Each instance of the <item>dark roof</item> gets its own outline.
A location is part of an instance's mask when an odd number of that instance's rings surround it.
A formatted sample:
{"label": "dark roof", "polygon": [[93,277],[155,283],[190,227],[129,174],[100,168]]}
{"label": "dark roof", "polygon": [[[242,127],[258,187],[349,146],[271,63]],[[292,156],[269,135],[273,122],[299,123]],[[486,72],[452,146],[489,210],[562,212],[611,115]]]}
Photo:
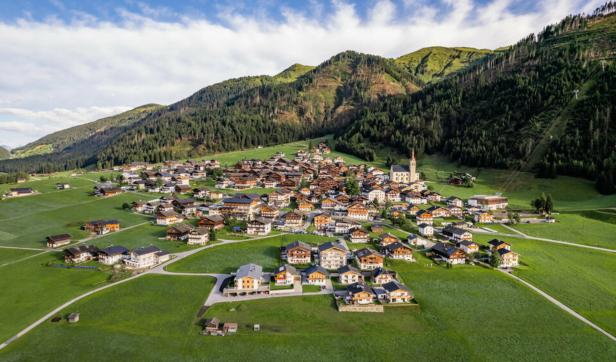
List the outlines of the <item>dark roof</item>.
{"label": "dark roof", "polygon": [[409,170],[408,166],[404,165],[392,165],[391,168],[392,171],[395,172],[409,172]]}
{"label": "dark roof", "polygon": [[276,273],[287,271],[288,272],[295,275],[299,273],[298,272],[297,270],[294,266],[287,264],[280,266],[276,271]]}
{"label": "dark roof", "polygon": [[432,251],[442,256],[444,256],[448,258],[454,253],[459,250],[460,249],[458,249],[452,245],[440,242],[435,244],[432,247]]}
{"label": "dark roof", "polygon": [[137,255],[143,255],[152,253],[156,253],[161,251],[158,247],[151,245],[150,246],[142,247],[135,249],[131,252]]}
{"label": "dark roof", "polygon": [[287,250],[298,247],[305,248],[305,249],[312,250],[312,247],[306,243],[302,241],[296,240],[298,241],[294,241],[286,246],[286,248]]}
{"label": "dark roof", "polygon": [[355,294],[361,292],[367,292],[371,294],[374,294],[372,288],[363,283],[354,283],[347,286],[347,291],[352,294]]}
{"label": "dark roof", "polygon": [[342,250],[346,250],[346,248],[341,244],[337,242],[330,242],[332,241],[319,245],[319,248],[318,246],[319,251],[322,251],[333,248],[338,248]]}
{"label": "dark roof", "polygon": [[117,220],[113,219],[109,220],[94,220],[89,222],[88,224],[95,225],[102,225],[115,224],[119,224],[119,222]]}
{"label": "dark roof", "polygon": [[409,288],[406,287],[406,286],[395,281],[391,281],[382,285],[382,286],[386,291],[391,292],[395,291],[399,289],[404,290],[408,292],[410,292]]}
{"label": "dark roof", "polygon": [[103,254],[110,255],[127,254],[129,250],[122,246],[111,246],[100,250],[99,254]]}
{"label": "dark roof", "polygon": [[320,266],[316,265],[314,265],[308,268],[303,271],[303,274],[308,275],[315,272],[319,272],[327,276],[329,276],[329,272],[324,268]]}
{"label": "dark roof", "polygon": [[31,188],[11,188],[10,190],[11,192],[24,193],[29,193],[33,192],[33,189]]}
{"label": "dark roof", "polygon": [[352,272],[357,274],[361,274],[361,272],[356,268],[350,265],[347,265],[343,266],[338,269],[338,273],[341,274],[349,272]]}
{"label": "dark roof", "polygon": [[493,239],[488,242],[488,244],[494,247],[504,244],[510,245],[509,244],[501,240],[497,239]]}
{"label": "dark roof", "polygon": [[51,242],[53,242],[69,240],[71,239],[71,235],[69,234],[58,234],[60,235],[55,235],[47,236],[47,240]]}
{"label": "dark roof", "polygon": [[384,247],[386,250],[390,252],[397,249],[402,248],[410,249],[413,250],[410,247],[405,245],[400,242],[395,242]]}
{"label": "dark roof", "polygon": [[355,253],[358,258],[371,255],[377,255],[382,257],[382,255],[375,250],[373,249],[366,248],[362,248],[362,249],[356,251]]}
{"label": "dark roof", "polygon": [[181,223],[179,224],[174,225],[170,227],[169,226],[168,232],[174,230],[180,233],[187,233],[189,232],[194,228],[190,225],[182,223]]}

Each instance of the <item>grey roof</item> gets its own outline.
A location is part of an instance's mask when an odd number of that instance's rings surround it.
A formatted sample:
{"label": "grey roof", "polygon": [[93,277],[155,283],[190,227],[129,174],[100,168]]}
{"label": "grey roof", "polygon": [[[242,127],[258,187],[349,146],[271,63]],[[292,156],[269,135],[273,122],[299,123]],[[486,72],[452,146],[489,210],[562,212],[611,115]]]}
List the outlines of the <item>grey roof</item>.
{"label": "grey roof", "polygon": [[384,247],[386,250],[390,252],[397,249],[402,248],[410,249],[413,250],[410,247],[405,245],[400,242],[395,242]]}
{"label": "grey roof", "polygon": [[361,274],[361,272],[356,268],[350,265],[347,265],[343,266],[338,269],[338,273],[341,274],[349,272],[352,272],[357,274]]}
{"label": "grey roof", "polygon": [[362,249],[356,251],[355,253],[358,258],[364,257],[365,256],[374,255],[383,256],[375,250],[373,249],[366,248],[362,248]]}
{"label": "grey roof", "polygon": [[187,233],[191,231],[193,229],[191,225],[180,223],[181,224],[177,224],[170,227],[170,229],[174,229],[178,232],[183,233]]}
{"label": "grey roof", "polygon": [[328,242],[318,246],[319,251],[322,251],[327,250],[333,248],[338,248],[342,250],[346,250],[346,248],[341,244],[337,242]]}
{"label": "grey roof", "polygon": [[132,252],[137,255],[143,255],[152,253],[156,253],[161,251],[158,247],[151,245],[150,246],[142,247],[135,249]]}
{"label": "grey roof", "polygon": [[303,274],[307,275],[317,271],[327,276],[329,276],[329,271],[328,271],[324,268],[318,265],[314,265],[308,268],[303,271]]}
{"label": "grey roof", "polygon": [[262,275],[262,268],[261,266],[256,264],[250,263],[251,264],[247,264],[240,266],[241,267],[237,270],[236,277],[236,278],[251,277],[257,279],[261,279]]}
{"label": "grey roof", "polygon": [[299,274],[297,270],[294,266],[287,264],[286,264],[279,267],[278,268],[276,272],[277,273],[285,271],[289,272],[291,274],[295,275]]}
{"label": "grey roof", "polygon": [[347,286],[347,291],[352,294],[358,293],[361,292],[367,292],[371,294],[374,294],[372,288],[363,283],[354,283]]}
{"label": "grey roof", "polygon": [[409,172],[409,167],[405,165],[392,165],[391,167],[391,171],[396,172]]}
{"label": "grey roof", "polygon": [[435,244],[434,244],[431,249],[435,252],[440,255],[445,256],[448,258],[455,252],[458,250],[455,246],[449,244],[441,243],[443,242],[439,242]]}
{"label": "grey roof", "polygon": [[286,248],[288,250],[293,248],[300,247],[304,248],[308,250],[312,250],[312,247],[306,243],[302,241],[297,240],[287,245]]}

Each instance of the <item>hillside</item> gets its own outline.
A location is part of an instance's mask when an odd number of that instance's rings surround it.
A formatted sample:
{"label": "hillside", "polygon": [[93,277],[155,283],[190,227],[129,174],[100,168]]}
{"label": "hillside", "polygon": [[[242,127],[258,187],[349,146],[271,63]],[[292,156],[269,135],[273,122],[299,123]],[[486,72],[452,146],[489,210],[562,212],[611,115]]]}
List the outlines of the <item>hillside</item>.
{"label": "hillside", "polygon": [[570,16],[558,24],[548,26],[539,35],[531,35],[504,51],[487,57],[470,67],[409,96],[391,97],[373,106],[364,108],[357,120],[348,130],[339,132],[338,148],[361,156],[370,155],[379,144],[395,147],[399,152],[408,153],[413,147],[420,153],[443,152],[454,160],[467,165],[534,170],[542,177],[555,177],[557,173],[596,179],[599,190],[605,193],[615,193],[616,167],[616,125],[614,121],[616,100],[616,66],[613,61],[616,51],[616,17],[610,7],[589,16]]}
{"label": "hillside", "polygon": [[91,122],[66,129],[47,135],[31,143],[13,150],[13,157],[19,158],[61,151],[68,146],[78,142],[113,127],[122,127],[127,126],[141,119],[144,115],[162,107],[162,106],[154,104],[147,104],[113,116],[104,118]]}
{"label": "hillside", "polygon": [[5,148],[1,146],[0,147],[0,160],[6,159],[10,158],[11,154],[10,151]]}
{"label": "hillside", "polygon": [[448,75],[471,65],[477,61],[488,55],[493,54],[492,50],[460,47],[451,48],[443,47],[427,47],[405,55],[395,59],[395,62],[400,66],[405,68],[414,75],[426,83],[436,82]]}
{"label": "hillside", "polygon": [[299,77],[312,70],[316,67],[312,66],[309,66],[296,63],[292,65],[280,73],[274,76],[275,80],[282,83],[286,83],[295,81]]}

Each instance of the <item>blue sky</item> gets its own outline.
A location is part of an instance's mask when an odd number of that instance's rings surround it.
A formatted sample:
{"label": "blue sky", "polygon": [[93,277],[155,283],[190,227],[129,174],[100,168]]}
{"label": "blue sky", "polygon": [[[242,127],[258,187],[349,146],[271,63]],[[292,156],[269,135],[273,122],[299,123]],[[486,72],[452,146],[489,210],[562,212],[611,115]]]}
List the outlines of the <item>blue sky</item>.
{"label": "blue sky", "polygon": [[19,146],[54,131],[90,121],[151,102],[168,104],[183,98],[204,86],[233,77],[262,74],[276,74],[294,62],[316,65],[339,52],[349,49],[389,57],[396,57],[427,46],[468,46],[482,48],[494,48],[510,44],[572,13],[592,11],[603,0],[454,0],[294,1],[258,0],[254,1],[166,0],[139,1],[131,0],[91,1],[61,0],[0,1],[0,145]]}

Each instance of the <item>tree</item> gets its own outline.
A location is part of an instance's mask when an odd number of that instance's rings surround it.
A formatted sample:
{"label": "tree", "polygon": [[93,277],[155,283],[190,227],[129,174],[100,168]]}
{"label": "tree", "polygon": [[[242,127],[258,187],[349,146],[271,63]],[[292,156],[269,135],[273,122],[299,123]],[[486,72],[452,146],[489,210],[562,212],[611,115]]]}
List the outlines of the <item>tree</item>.
{"label": "tree", "polygon": [[359,195],[360,191],[359,184],[357,180],[354,176],[351,176],[346,179],[345,186],[347,194],[352,195]]}
{"label": "tree", "polygon": [[390,155],[388,155],[386,160],[385,164],[387,168],[391,167],[393,165],[397,164],[397,160],[395,159]]}
{"label": "tree", "polygon": [[209,234],[209,241],[215,241],[217,240],[216,229],[215,231],[212,227],[212,229],[210,229]]}
{"label": "tree", "polygon": [[107,182],[108,180],[108,178],[106,176],[102,175],[101,175],[99,179],[101,182]]}
{"label": "tree", "polygon": [[531,206],[533,206],[537,212],[545,212],[546,202],[546,198],[547,200],[545,193],[542,193],[540,197],[536,199],[531,202]]}
{"label": "tree", "polygon": [[553,200],[552,199],[551,194],[548,194],[545,200],[544,208],[544,212],[550,215],[554,208]]}
{"label": "tree", "polygon": [[494,250],[491,255],[490,259],[490,263],[493,267],[498,268],[501,264],[501,258],[500,253],[496,250]]}
{"label": "tree", "polygon": [[131,208],[131,205],[125,202],[124,204],[123,202],[122,209],[126,210]]}

